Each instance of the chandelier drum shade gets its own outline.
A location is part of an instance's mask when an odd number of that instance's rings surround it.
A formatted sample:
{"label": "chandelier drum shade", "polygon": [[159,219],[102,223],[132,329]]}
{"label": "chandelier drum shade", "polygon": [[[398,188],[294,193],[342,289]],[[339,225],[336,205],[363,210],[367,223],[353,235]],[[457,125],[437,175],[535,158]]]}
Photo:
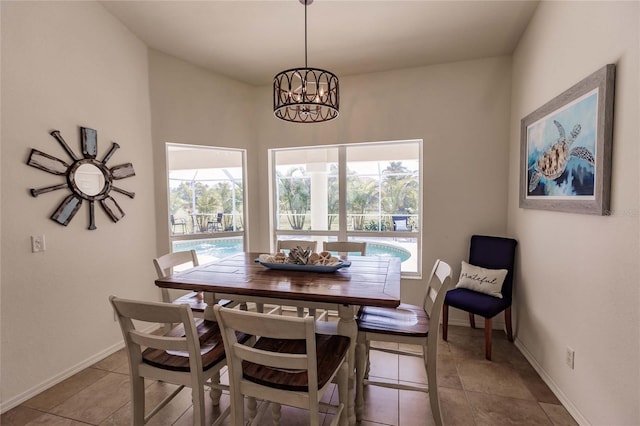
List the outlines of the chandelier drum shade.
{"label": "chandelier drum shade", "polygon": [[278,118],[286,121],[302,123],[309,123],[329,121],[337,117],[339,113],[339,84],[338,77],[331,72],[326,70],[307,66],[307,7],[314,0],[299,0],[305,7],[305,67],[288,69],[279,73],[274,77],[273,90],[273,103],[274,115]]}

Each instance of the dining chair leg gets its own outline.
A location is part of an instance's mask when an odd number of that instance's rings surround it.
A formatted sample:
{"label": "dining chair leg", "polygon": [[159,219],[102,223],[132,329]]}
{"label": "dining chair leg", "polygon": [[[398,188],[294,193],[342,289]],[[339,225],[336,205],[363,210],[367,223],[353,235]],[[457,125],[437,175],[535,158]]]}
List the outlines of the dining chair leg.
{"label": "dining chair leg", "polygon": [[[220,389],[214,388],[212,387],[209,392],[209,395],[213,405],[217,407],[220,403],[220,399],[222,394],[222,390]],[[212,383],[219,384],[220,382],[220,374],[219,372],[212,374],[211,381]]]}
{"label": "dining chair leg", "polygon": [[505,309],[505,314],[504,312],[505,318],[505,322],[508,340],[513,343],[512,321],[511,310],[511,306],[510,306]]}
{"label": "dining chair leg", "polygon": [[133,399],[133,423],[137,425],[140,424],[144,424],[145,410],[145,395],[144,380],[136,374],[131,379],[131,383]]}
{"label": "dining chair leg", "polygon": [[[427,377],[428,391],[432,413],[434,419],[437,426],[441,426],[443,424],[441,414],[440,404],[438,390],[436,366],[437,347],[435,348],[430,348],[426,345],[422,345],[423,357],[423,361]],[[429,358],[433,361],[428,362]]]}
{"label": "dining chair leg", "polygon": [[491,355],[492,348],[491,350],[492,332],[492,319],[489,319],[485,318],[485,357],[487,360],[491,360]]}
{"label": "dining chair leg", "polygon": [[[241,425],[245,425],[244,416],[244,395],[240,394],[240,392],[230,392],[231,402],[231,426]],[[248,404],[250,416],[252,412],[252,402],[253,404],[253,417],[256,413],[256,402],[255,398],[248,398]]]}
{"label": "dining chair leg", "polygon": [[[247,403],[249,414],[249,418],[252,420],[256,417],[257,413],[257,401],[255,397],[248,397],[247,399]],[[243,404],[242,396],[241,394],[241,400]]]}
{"label": "dining chair leg", "polygon": [[471,328],[475,328],[475,317],[473,313],[469,312],[468,314],[469,316],[469,320]]}
{"label": "dining chair leg", "polygon": [[[356,420],[361,422],[364,406],[364,387],[363,383],[365,378],[366,360],[367,355],[366,352],[366,342],[358,342],[356,345],[356,355],[355,353],[356,361],[356,405],[355,403]],[[342,415],[346,419],[346,413]]]}
{"label": "dining chair leg", "polygon": [[[272,422],[274,426],[280,425],[281,417],[281,405],[276,403],[271,403],[272,409]],[[317,409],[316,412],[317,414]]]}
{"label": "dining chair leg", "polygon": [[448,322],[449,306],[445,304],[443,304],[442,318],[442,336],[444,341],[447,341],[448,337]]}
{"label": "dining chair leg", "polygon": [[192,390],[193,419],[193,425],[205,425],[205,417],[204,394],[204,386],[200,387],[194,387]]}
{"label": "dining chair leg", "polygon": [[347,363],[343,363],[337,375],[337,379],[338,393],[339,401],[342,406],[342,411],[340,415],[340,426],[347,426],[349,423],[347,412],[348,402],[349,404],[348,380],[349,372]]}

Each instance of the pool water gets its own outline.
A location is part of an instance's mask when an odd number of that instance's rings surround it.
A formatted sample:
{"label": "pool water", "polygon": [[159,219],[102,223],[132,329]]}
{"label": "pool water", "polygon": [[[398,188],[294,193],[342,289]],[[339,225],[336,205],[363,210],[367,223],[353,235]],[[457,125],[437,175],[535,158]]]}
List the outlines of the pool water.
{"label": "pool water", "polygon": [[242,238],[228,238],[226,239],[212,239],[189,241],[179,241],[173,242],[173,251],[185,251],[195,249],[198,255],[218,258],[222,258],[243,252]]}
{"label": "pool water", "polygon": [[[242,238],[228,238],[224,239],[210,239],[190,241],[179,241],[173,242],[173,251],[185,251],[195,249],[199,257],[203,257],[202,261],[210,261],[212,257],[219,259],[243,252]],[[392,257],[392,256],[399,257],[403,263],[411,257],[411,253],[407,250],[401,247],[386,243],[374,241],[367,241],[367,255],[371,256]]]}

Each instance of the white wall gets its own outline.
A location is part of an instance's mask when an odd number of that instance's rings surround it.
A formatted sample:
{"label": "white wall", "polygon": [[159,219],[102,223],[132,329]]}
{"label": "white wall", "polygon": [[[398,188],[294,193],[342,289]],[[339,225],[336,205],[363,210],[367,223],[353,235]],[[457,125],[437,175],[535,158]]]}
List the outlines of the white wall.
{"label": "white wall", "polygon": [[[103,356],[123,341],[108,301],[109,294],[145,299],[159,299],[159,293],[153,284],[154,272],[151,262],[156,246],[153,178],[147,55],[147,48],[96,2],[2,2],[2,96],[1,189],[2,199],[1,318],[2,362],[0,367],[2,411]],[[67,161],[70,157],[48,133],[57,128],[76,153],[80,153],[79,126],[93,127],[98,133],[98,158],[102,158],[114,140],[122,146],[109,161],[109,165],[132,162],[137,176],[117,182],[119,187],[136,193],[135,199],[112,193],[127,215],[115,225],[96,205],[97,230],[88,231],[88,207],[86,201],[66,228],[48,218],[69,191],[63,190],[32,197],[27,190],[64,182],[63,178],[49,174],[26,165],[30,149],[35,148]],[[30,253],[30,235],[45,235],[47,250],[42,253]]]}
{"label": "white wall", "polygon": [[[294,124],[274,119],[272,111],[271,87],[261,88],[256,104],[258,148],[251,154],[257,158],[257,172],[259,176],[267,176],[268,148],[410,139],[424,139],[423,181],[424,197],[423,256],[421,261],[427,274],[437,257],[450,262],[458,274],[461,260],[468,257],[469,237],[474,233],[505,234],[508,164],[508,126],[511,79],[509,56],[340,78],[340,116],[331,122],[314,124]],[[266,213],[252,221],[252,231],[265,248],[269,248],[268,217]],[[422,281],[405,280],[402,287],[402,300],[420,300],[423,288]],[[259,211],[268,212],[268,180],[262,178],[257,185]],[[467,321],[461,311],[452,310],[452,322]]]}
{"label": "white wall", "polygon": [[[213,73],[157,51],[149,50],[149,73],[152,115],[152,130],[156,209],[158,243],[157,252],[161,254],[170,251],[167,205],[166,142],[247,149],[252,145],[256,129],[253,117],[254,88],[250,86]],[[248,191],[253,186],[251,180],[247,185]]]}
{"label": "white wall", "polygon": [[[638,125],[639,113],[638,104],[639,2],[542,2],[513,57],[513,77],[510,152],[508,231],[520,241],[516,293],[517,343],[580,423],[600,425],[623,425],[640,424],[640,344],[639,289],[640,231]],[[617,64],[615,103],[611,216],[605,217],[520,209],[518,203],[520,119],[607,63]],[[564,363],[566,346],[575,349],[575,370],[570,370]]]}

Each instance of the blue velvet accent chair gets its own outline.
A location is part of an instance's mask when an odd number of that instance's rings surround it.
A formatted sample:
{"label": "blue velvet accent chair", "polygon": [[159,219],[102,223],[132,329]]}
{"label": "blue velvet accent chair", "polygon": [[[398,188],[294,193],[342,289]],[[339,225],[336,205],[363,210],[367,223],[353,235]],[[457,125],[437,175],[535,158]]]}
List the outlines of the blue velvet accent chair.
{"label": "blue velvet accent chair", "polygon": [[475,328],[475,314],[485,318],[485,358],[491,361],[492,318],[504,311],[507,336],[509,341],[513,341],[511,314],[513,278],[514,274],[515,254],[517,243],[514,239],[490,236],[475,235],[471,237],[470,245],[469,264],[489,269],[508,269],[501,291],[503,298],[499,298],[464,288],[454,288],[446,293],[443,308],[443,339],[447,341],[448,315],[449,306],[468,312],[471,327]]}

